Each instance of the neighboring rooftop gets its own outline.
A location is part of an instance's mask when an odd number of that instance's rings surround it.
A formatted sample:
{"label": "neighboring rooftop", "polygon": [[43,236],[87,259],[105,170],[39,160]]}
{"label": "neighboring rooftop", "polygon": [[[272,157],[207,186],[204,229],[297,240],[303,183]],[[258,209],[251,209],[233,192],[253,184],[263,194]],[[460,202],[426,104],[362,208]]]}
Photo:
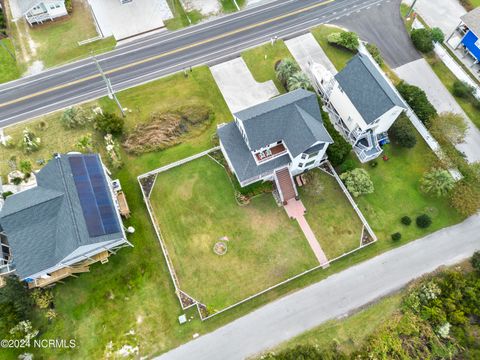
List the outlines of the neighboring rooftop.
{"label": "neighboring rooftop", "polygon": [[370,58],[365,54],[359,53],[350,60],[342,71],[335,75],[335,77],[342,89],[348,96],[367,124],[371,123],[390,109],[395,106],[406,107],[401,99],[396,93],[377,67]]}
{"label": "neighboring rooftop", "polygon": [[82,254],[76,250],[82,247],[102,243],[106,246],[111,243],[124,238],[117,212],[99,156],[95,154],[84,155],[76,154],[60,155],[47,163],[37,174],[37,187],[9,196],[0,213],[0,222],[10,245],[17,274],[22,279],[51,268],[72,254]]}
{"label": "neighboring rooftop", "polygon": [[471,11],[460,17],[460,18],[467,27],[479,37],[480,37],[480,7],[477,7]]}
{"label": "neighboring rooftop", "polygon": [[251,150],[257,150],[268,145],[276,142],[282,139],[293,157],[297,156],[317,142],[325,142],[332,143],[333,141],[323,125],[320,109],[316,94],[305,90],[299,89],[277,97],[234,114],[234,116],[242,121],[246,132]]}

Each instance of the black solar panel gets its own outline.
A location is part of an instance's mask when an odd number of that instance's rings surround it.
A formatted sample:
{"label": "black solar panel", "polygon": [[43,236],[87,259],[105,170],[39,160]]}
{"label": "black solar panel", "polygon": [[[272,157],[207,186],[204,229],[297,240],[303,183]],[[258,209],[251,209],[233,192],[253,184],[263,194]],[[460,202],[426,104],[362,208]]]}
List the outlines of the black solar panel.
{"label": "black solar panel", "polygon": [[90,237],[93,237],[120,232],[120,227],[110,195],[99,158],[94,155],[84,155],[82,156],[70,156],[69,160],[77,192],[79,197],[82,210]]}

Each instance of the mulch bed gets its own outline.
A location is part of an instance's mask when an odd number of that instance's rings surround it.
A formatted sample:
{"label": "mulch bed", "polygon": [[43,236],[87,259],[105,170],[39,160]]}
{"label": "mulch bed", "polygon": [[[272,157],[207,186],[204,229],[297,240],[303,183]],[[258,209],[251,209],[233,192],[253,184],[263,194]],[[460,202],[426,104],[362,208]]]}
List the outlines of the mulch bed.
{"label": "mulch bed", "polygon": [[143,191],[146,196],[149,197],[154,183],[155,181],[156,174],[153,174],[146,177],[140,179],[140,183]]}

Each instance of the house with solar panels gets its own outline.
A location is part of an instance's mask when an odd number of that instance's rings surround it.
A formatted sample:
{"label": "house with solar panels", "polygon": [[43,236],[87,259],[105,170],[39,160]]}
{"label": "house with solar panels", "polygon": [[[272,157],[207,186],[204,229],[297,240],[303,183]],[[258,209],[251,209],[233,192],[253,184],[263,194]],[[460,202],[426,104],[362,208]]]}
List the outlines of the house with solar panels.
{"label": "house with solar panels", "polygon": [[354,151],[361,162],[364,163],[374,159],[381,155],[383,144],[389,141],[387,132],[394,122],[407,107],[393,85],[372,57],[366,52],[361,51],[348,62],[344,69],[334,75],[321,64],[310,62],[309,74],[313,84],[323,100],[335,127],[352,146]]}
{"label": "house with solar panels", "polygon": [[30,287],[45,287],[69,276],[88,271],[91,264],[98,262],[104,263],[108,262],[108,257],[122,247],[132,246],[126,237],[111,179],[98,154],[84,154],[73,153],[64,155],[57,155],[51,160],[36,174],[37,186],[8,196],[0,212],[0,229],[2,244],[3,265],[0,269],[0,274],[14,273],[22,280],[26,281]]}
{"label": "house with solar panels", "polygon": [[326,149],[333,141],[323,124],[319,104],[315,93],[299,89],[277,97],[233,114],[235,121],[219,125],[217,131],[220,143],[220,147],[226,161],[242,187],[261,181],[273,181],[276,186],[281,202],[286,203],[293,198],[299,197],[292,177],[320,165],[326,158]]}

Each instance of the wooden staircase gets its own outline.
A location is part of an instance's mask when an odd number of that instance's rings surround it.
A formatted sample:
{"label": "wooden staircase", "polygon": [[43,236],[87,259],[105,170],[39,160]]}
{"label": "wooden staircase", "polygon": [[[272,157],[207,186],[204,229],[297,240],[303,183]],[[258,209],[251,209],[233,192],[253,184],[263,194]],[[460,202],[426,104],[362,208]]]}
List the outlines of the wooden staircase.
{"label": "wooden staircase", "polygon": [[280,197],[284,205],[290,200],[297,197],[297,192],[295,186],[293,182],[292,177],[288,168],[284,168],[276,171],[275,172],[276,183],[279,190]]}

